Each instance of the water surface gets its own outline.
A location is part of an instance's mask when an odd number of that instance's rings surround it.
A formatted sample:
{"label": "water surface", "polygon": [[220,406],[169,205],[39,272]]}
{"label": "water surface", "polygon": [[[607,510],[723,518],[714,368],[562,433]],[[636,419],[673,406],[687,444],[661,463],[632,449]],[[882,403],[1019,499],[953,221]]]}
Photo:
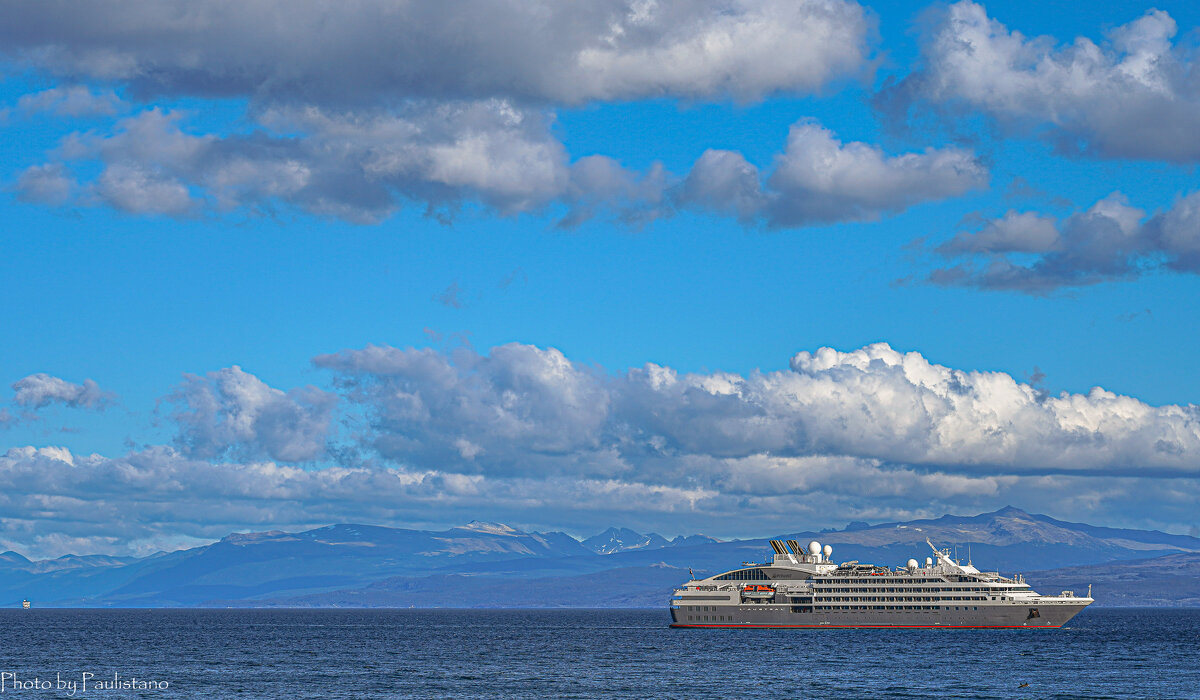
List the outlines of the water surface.
{"label": "water surface", "polygon": [[[94,673],[86,694],[77,685],[75,697],[259,698],[472,697],[542,698],[559,697],[859,697],[1200,698],[1200,610],[1092,609],[1059,630],[820,629],[672,630],[665,611],[562,610],[0,610],[0,670],[22,681],[81,681],[83,672]],[[95,680],[111,681],[114,671],[120,678],[168,682],[167,690],[95,690]],[[68,697],[66,690],[14,690],[10,681],[1,697]]]}

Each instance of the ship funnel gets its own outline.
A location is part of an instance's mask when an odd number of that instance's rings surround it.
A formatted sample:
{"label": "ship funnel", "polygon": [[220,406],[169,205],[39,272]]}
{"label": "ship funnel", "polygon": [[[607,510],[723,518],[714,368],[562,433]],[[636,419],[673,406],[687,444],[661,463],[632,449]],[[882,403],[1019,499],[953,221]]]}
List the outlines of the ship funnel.
{"label": "ship funnel", "polygon": [[770,543],[775,553],[776,557],[785,557],[793,564],[799,563],[796,558],[792,553],[790,553],[782,540],[771,540]]}

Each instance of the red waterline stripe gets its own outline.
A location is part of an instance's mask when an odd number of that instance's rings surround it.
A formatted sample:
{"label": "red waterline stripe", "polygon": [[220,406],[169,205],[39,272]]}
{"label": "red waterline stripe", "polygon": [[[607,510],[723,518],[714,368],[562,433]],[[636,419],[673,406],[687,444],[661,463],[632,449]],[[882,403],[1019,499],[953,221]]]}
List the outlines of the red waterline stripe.
{"label": "red waterline stripe", "polygon": [[876,628],[881,629],[894,628],[965,629],[1059,629],[1061,625],[1040,625],[1036,626],[1020,625],[837,625],[829,624],[807,625],[734,624],[676,624],[668,625],[672,628],[826,628]]}

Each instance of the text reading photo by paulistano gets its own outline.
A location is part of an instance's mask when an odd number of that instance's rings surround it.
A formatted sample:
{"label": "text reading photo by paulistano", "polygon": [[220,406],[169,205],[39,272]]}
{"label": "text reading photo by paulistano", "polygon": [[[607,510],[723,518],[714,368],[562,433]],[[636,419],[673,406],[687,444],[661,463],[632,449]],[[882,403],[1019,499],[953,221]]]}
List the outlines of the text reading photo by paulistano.
{"label": "text reading photo by paulistano", "polygon": [[123,677],[117,672],[112,672],[111,676],[86,671],[75,673],[55,672],[53,676],[47,675],[27,676],[15,671],[0,671],[0,694],[17,693],[24,691],[58,691],[67,697],[71,697],[88,692],[122,690],[140,691],[145,690],[165,690],[169,688],[169,681],[131,677]]}

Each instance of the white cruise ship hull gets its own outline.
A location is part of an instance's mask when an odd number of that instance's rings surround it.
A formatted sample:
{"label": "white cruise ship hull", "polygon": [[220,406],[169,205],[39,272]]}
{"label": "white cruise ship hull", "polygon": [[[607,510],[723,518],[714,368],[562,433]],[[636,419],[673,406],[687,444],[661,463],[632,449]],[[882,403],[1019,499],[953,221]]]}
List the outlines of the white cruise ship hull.
{"label": "white cruise ship hull", "polygon": [[920,610],[856,610],[793,612],[793,605],[761,604],[737,605],[703,605],[696,602],[671,607],[672,628],[761,628],[769,627],[792,628],[1009,628],[1050,629],[1062,627],[1089,603],[1081,601],[1054,603],[953,606],[932,607]]}

